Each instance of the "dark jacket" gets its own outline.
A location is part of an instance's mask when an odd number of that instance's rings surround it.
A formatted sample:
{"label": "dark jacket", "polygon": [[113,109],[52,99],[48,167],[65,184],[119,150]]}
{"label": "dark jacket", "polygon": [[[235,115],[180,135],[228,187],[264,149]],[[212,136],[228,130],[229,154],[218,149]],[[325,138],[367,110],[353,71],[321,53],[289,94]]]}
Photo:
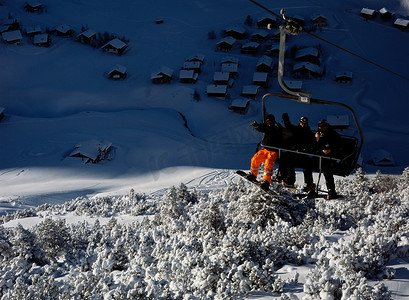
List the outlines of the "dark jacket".
{"label": "dark jacket", "polygon": [[258,131],[264,133],[264,135],[261,143],[264,148],[271,151],[275,151],[274,147],[282,147],[282,140],[283,142],[282,133],[282,129],[283,129],[282,125],[276,122],[273,122],[270,126],[265,123],[257,123],[255,122],[251,125]]}
{"label": "dark jacket", "polygon": [[320,137],[319,141],[315,141],[315,150],[316,148],[318,154],[320,155],[324,155],[323,151],[321,150],[327,149],[331,149],[331,151],[328,156],[333,157],[339,157],[340,153],[341,141],[341,136],[329,125],[326,133],[319,131]]}
{"label": "dark jacket", "polygon": [[289,149],[307,153],[312,151],[314,147],[314,143],[315,139],[314,134],[308,125],[303,127],[299,125],[297,126],[293,125],[288,119],[285,119],[284,122],[285,127],[290,130],[292,134],[288,141],[287,145]]}

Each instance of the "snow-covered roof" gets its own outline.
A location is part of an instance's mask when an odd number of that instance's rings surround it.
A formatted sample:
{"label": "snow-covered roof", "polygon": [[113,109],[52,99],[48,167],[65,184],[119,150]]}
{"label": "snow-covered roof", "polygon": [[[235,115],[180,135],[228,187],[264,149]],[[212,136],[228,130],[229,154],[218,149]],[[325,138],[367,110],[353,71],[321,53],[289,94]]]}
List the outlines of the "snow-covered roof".
{"label": "snow-covered roof", "polygon": [[294,71],[296,71],[304,68],[305,69],[317,74],[322,74],[323,71],[321,67],[318,65],[308,62],[300,62],[302,63],[295,64],[293,68]]}
{"label": "snow-covered roof", "polygon": [[394,159],[390,153],[385,150],[381,149],[379,149],[370,154],[374,165],[381,166],[391,166],[395,165],[395,163]]}
{"label": "snow-covered roof", "polygon": [[261,65],[265,65],[271,67],[273,63],[273,59],[270,57],[265,55],[263,56],[258,59],[257,66]]}
{"label": "snow-covered roof", "polygon": [[245,85],[247,86],[243,86],[242,93],[243,94],[249,94],[256,95],[258,92],[260,88],[260,86],[256,85]]}
{"label": "snow-covered roof", "polygon": [[55,29],[60,32],[62,33],[66,33],[71,30],[72,30],[72,27],[70,25],[64,24],[60,24],[62,25],[57,26]]}
{"label": "snow-covered roof", "polygon": [[155,72],[151,74],[151,79],[158,78],[162,77],[164,75],[172,78],[174,70],[168,67],[164,66],[157,72]]}
{"label": "snow-covered roof", "polygon": [[195,74],[194,70],[191,70],[181,69],[179,73],[179,78],[182,79],[193,79]]}
{"label": "snow-covered roof", "polygon": [[104,141],[105,142],[100,142],[96,140],[92,139],[93,140],[87,141],[77,145],[73,151],[70,154],[71,157],[80,156],[89,158],[93,161],[96,161],[101,151],[105,152],[111,147],[112,143]]}
{"label": "snow-covered roof", "polygon": [[332,126],[339,127],[349,127],[349,116],[347,115],[328,115],[326,119],[328,123]]}
{"label": "snow-covered roof", "polygon": [[224,72],[237,73],[238,71],[238,64],[236,63],[223,63],[221,66],[221,71]]}
{"label": "snow-covered roof", "polygon": [[251,37],[259,36],[263,38],[267,38],[269,34],[269,32],[264,30],[261,30],[257,31],[251,34]]}
{"label": "snow-covered roof", "polygon": [[91,38],[92,36],[96,35],[96,31],[91,29],[89,29],[79,34],[78,36],[83,36],[87,38]]}
{"label": "snow-covered roof", "polygon": [[209,94],[226,94],[227,92],[227,85],[208,85],[206,89],[206,93]]}
{"label": "snow-covered roof", "polygon": [[394,25],[399,26],[405,27],[409,27],[409,20],[404,19],[400,18],[398,18],[394,23]]}
{"label": "snow-covered roof", "polygon": [[195,55],[194,55],[188,58],[186,61],[200,61],[202,64],[205,58],[205,55],[201,54],[197,54]]}
{"label": "snow-covered roof", "polygon": [[120,49],[121,49],[127,46],[128,45],[124,42],[116,38],[112,40],[107,43],[103,46],[101,47],[104,48],[109,45],[113,47],[113,48]]}
{"label": "snow-covered roof", "polygon": [[200,69],[201,65],[201,62],[199,61],[185,61],[183,65],[183,68],[186,69]]}
{"label": "snow-covered roof", "polygon": [[27,27],[26,32],[27,34],[38,33],[36,32],[41,32],[41,27],[37,25],[35,25],[33,26]]}
{"label": "snow-covered roof", "polygon": [[297,59],[300,58],[307,56],[309,56],[318,57],[319,53],[318,49],[314,47],[308,47],[300,49],[296,52],[295,58]]}
{"label": "snow-covered roof", "polygon": [[236,41],[236,39],[230,36],[228,36],[220,40],[217,44],[218,45],[225,43],[230,45],[234,45],[234,44]]}
{"label": "snow-covered roof", "polygon": [[230,73],[228,72],[215,72],[213,77],[214,81],[228,81],[230,77]]}
{"label": "snow-covered roof", "polygon": [[254,72],[253,77],[253,82],[267,82],[268,78],[268,73],[264,72]]}
{"label": "snow-covered roof", "polygon": [[361,14],[366,15],[373,16],[376,12],[375,10],[367,8],[363,8],[362,7]]}
{"label": "snow-covered roof", "polygon": [[2,33],[2,36],[5,41],[10,42],[23,39],[22,38],[22,35],[20,31],[21,30],[16,30],[12,31],[7,31]]}
{"label": "snow-covered roof", "polygon": [[235,107],[240,108],[245,108],[248,104],[250,101],[249,99],[245,98],[236,98],[238,99],[233,99],[231,102],[231,103],[230,107],[233,108]]}
{"label": "snow-covered roof", "polygon": [[43,44],[48,42],[48,34],[46,33],[42,34],[36,34],[34,37],[33,43],[36,44]]}
{"label": "snow-covered roof", "polygon": [[232,26],[231,26],[225,29],[226,33],[227,32],[233,31],[241,34],[243,34],[247,31],[244,28],[238,25],[234,25]]}
{"label": "snow-covered roof", "polygon": [[323,15],[319,13],[314,13],[316,14],[311,15],[311,19],[314,23],[314,21],[322,19],[323,20],[327,20],[327,18]]}
{"label": "snow-covered roof", "polygon": [[223,57],[221,60],[221,64],[228,63],[233,63],[237,64],[239,63],[239,59],[236,57],[230,56],[226,56],[228,57]]}
{"label": "snow-covered roof", "polygon": [[249,48],[253,49],[257,49],[260,45],[259,43],[255,42],[248,42],[244,44],[240,47],[243,49],[249,49]]}
{"label": "snow-covered roof", "polygon": [[353,75],[353,73],[348,71],[344,71],[346,72],[338,73],[336,74],[336,78],[348,78],[352,79]]}
{"label": "snow-covered roof", "polygon": [[114,72],[115,71],[119,72],[120,73],[125,74],[127,70],[127,68],[125,66],[117,64],[116,66],[115,64],[114,68],[113,66],[109,72],[110,73]]}

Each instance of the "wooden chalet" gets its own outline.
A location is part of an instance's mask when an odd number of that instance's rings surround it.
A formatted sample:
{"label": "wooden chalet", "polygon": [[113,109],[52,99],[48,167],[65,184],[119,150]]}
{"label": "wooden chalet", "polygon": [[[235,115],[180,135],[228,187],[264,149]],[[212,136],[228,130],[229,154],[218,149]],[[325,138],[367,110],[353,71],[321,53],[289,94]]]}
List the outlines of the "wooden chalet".
{"label": "wooden chalet", "polygon": [[48,34],[46,33],[42,34],[36,34],[34,37],[33,41],[33,45],[46,47],[50,46],[51,42],[51,40]]}
{"label": "wooden chalet", "polygon": [[402,30],[409,30],[409,20],[400,18],[398,18],[394,23],[395,27],[396,27]]}
{"label": "wooden chalet", "polygon": [[393,15],[393,13],[389,11],[388,11],[385,7],[381,9],[380,8],[379,13],[382,19],[391,19]]}
{"label": "wooden chalet", "polygon": [[165,66],[164,66],[157,72],[152,73],[151,75],[151,79],[153,83],[157,84],[164,83],[170,83],[173,77],[173,70]]}
{"label": "wooden chalet", "polygon": [[115,38],[101,47],[101,48],[103,52],[107,52],[115,54],[122,55],[128,47],[128,45],[124,42],[116,38]]}
{"label": "wooden chalet", "polygon": [[179,73],[179,81],[182,83],[194,83],[197,81],[198,77],[199,74],[197,73],[193,70],[189,70],[181,69]]}
{"label": "wooden chalet", "polygon": [[368,19],[372,19],[376,17],[377,13],[375,10],[367,8],[362,8],[362,11],[361,9],[360,14],[363,18]]}
{"label": "wooden chalet", "polygon": [[323,27],[328,25],[326,17],[320,14],[315,14],[311,16],[311,21],[314,26],[319,27]]}
{"label": "wooden chalet", "polygon": [[390,153],[383,149],[379,149],[371,153],[372,163],[377,166],[393,166],[395,165],[395,161],[393,157]]}
{"label": "wooden chalet", "polygon": [[22,35],[20,31],[21,30],[16,30],[12,31],[6,31],[2,33],[2,37],[5,43],[10,44],[21,45]]}
{"label": "wooden chalet", "polygon": [[353,76],[352,72],[344,72],[336,74],[335,79],[336,82],[344,83],[348,83],[352,81]]}
{"label": "wooden chalet", "polygon": [[77,37],[79,41],[80,42],[84,44],[89,44],[96,40],[97,35],[95,31],[91,29],[89,29],[85,31],[80,33]]}
{"label": "wooden chalet", "polygon": [[299,63],[294,65],[293,68],[293,76],[297,78],[304,77],[318,76],[319,77],[323,75],[323,69],[318,65],[308,62],[301,62]]}
{"label": "wooden chalet", "polygon": [[264,72],[254,72],[253,75],[253,80],[252,80],[254,85],[256,85],[266,87],[268,86],[268,80],[269,78],[268,73]]}
{"label": "wooden chalet", "polygon": [[257,20],[257,27],[260,28],[269,28],[267,29],[275,28],[279,28],[279,24],[276,19],[271,17],[272,16],[263,16]]}
{"label": "wooden chalet", "polygon": [[226,63],[237,64],[239,63],[239,59],[237,57],[227,56],[222,58],[220,63],[221,65]]}
{"label": "wooden chalet", "polygon": [[206,89],[206,92],[208,96],[225,98],[227,96],[227,92],[228,86],[226,85],[208,85]]}
{"label": "wooden chalet", "polygon": [[245,97],[249,98],[254,99],[258,96],[260,88],[260,86],[256,85],[245,85],[247,86],[243,86],[243,88],[241,94],[244,98]]}
{"label": "wooden chalet", "polygon": [[239,98],[231,101],[231,103],[228,109],[235,112],[242,114],[246,114],[249,108],[250,104],[250,99],[246,98]]}
{"label": "wooden chalet", "polygon": [[247,33],[245,29],[240,26],[236,25],[232,26],[231,26],[225,29],[225,34],[239,40],[244,39],[247,37]]}
{"label": "wooden chalet", "polygon": [[299,61],[307,61],[313,63],[318,63],[319,61],[319,51],[317,48],[313,47],[305,47],[307,48],[303,48],[296,51],[295,56],[294,58]]}
{"label": "wooden chalet", "polygon": [[250,39],[250,40],[254,42],[261,43],[267,40],[268,40],[269,36],[269,32],[267,31],[263,31],[259,30],[251,34]]}
{"label": "wooden chalet", "polygon": [[111,68],[111,70],[107,73],[109,79],[118,80],[125,79],[127,75],[127,68],[121,65],[115,65],[115,66]]}
{"label": "wooden chalet", "polygon": [[202,64],[203,64],[205,59],[205,55],[201,54],[196,54],[192,56],[185,60],[188,61],[197,61],[201,63]]}
{"label": "wooden chalet", "polygon": [[217,85],[229,85],[230,75],[230,73],[228,72],[215,72],[213,78],[214,83]]}
{"label": "wooden chalet", "polygon": [[256,71],[259,72],[271,72],[273,67],[273,59],[270,57],[265,55],[261,57],[260,57],[257,63],[256,67]]}
{"label": "wooden chalet", "polygon": [[54,32],[56,35],[65,37],[70,36],[74,33],[74,31],[70,25],[64,24],[62,24],[58,26],[54,29]]}
{"label": "wooden chalet", "polygon": [[43,4],[39,1],[34,0],[27,2],[24,7],[27,12],[41,12],[43,9]]}
{"label": "wooden chalet", "polygon": [[199,61],[185,61],[182,69],[188,70],[192,70],[197,73],[200,73],[201,69],[201,62]]}
{"label": "wooden chalet", "polygon": [[92,141],[85,142],[75,146],[75,149],[70,153],[69,157],[78,157],[87,163],[91,162],[94,163],[104,160],[108,157],[109,153],[112,149],[112,143],[108,142],[99,142],[95,140],[90,140]]}
{"label": "wooden chalet", "polygon": [[244,44],[243,44],[240,49],[241,53],[248,54],[254,54],[259,50],[260,46],[260,44],[255,42],[248,42]]}
{"label": "wooden chalet", "polygon": [[26,35],[30,37],[34,37],[35,35],[43,33],[42,32],[42,31],[40,27],[41,26],[36,25],[35,26],[27,27],[26,30]]}
{"label": "wooden chalet", "polygon": [[227,72],[231,74],[233,76],[237,74],[238,73],[238,69],[239,65],[236,63],[223,63],[221,66],[221,71],[223,72]]}
{"label": "wooden chalet", "polygon": [[221,40],[216,44],[217,48],[221,51],[229,52],[233,47],[236,42],[236,39],[230,36],[227,36]]}

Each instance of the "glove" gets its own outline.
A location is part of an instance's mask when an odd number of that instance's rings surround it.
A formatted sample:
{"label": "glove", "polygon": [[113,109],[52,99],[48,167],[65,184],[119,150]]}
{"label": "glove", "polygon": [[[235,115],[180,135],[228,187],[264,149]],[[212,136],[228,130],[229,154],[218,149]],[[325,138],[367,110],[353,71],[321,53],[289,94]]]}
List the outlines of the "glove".
{"label": "glove", "polygon": [[282,113],[282,119],[285,121],[289,121],[289,118],[288,113],[284,113],[283,115]]}
{"label": "glove", "polygon": [[255,121],[250,124],[250,125],[255,128],[259,126],[259,124]]}

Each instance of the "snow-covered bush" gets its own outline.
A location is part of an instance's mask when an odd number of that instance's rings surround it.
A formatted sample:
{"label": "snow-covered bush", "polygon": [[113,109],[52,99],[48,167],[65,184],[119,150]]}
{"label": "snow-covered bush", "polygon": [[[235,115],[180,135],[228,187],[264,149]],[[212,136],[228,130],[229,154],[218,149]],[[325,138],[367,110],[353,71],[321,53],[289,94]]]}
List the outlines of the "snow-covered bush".
{"label": "snow-covered bush", "polygon": [[[400,176],[383,176],[379,173],[372,179],[366,177],[362,170],[358,170],[353,179],[347,179],[337,182],[337,188],[346,198],[338,200],[294,200],[288,191],[279,198],[269,196],[243,181],[230,184],[227,188],[206,193],[189,190],[185,185],[170,188],[163,197],[140,195],[133,191],[119,198],[107,197],[78,198],[61,205],[44,205],[34,209],[4,216],[3,222],[24,216],[45,215],[42,222],[30,229],[25,229],[20,225],[13,229],[0,228],[0,297],[7,299],[45,298],[52,299],[231,299],[255,290],[281,293],[298,279],[282,280],[275,271],[285,264],[315,264],[304,285],[306,299],[389,299],[390,293],[383,284],[369,285],[366,279],[393,278],[394,272],[385,265],[395,257],[409,258],[409,168]],[[97,221],[92,225],[85,222],[70,225],[52,216],[67,213],[88,216],[111,217],[106,226]],[[115,216],[119,213],[133,215],[142,214],[155,215],[130,224],[119,224]],[[336,238],[335,231],[344,233],[345,238]],[[283,292],[282,300],[291,297]]]}

